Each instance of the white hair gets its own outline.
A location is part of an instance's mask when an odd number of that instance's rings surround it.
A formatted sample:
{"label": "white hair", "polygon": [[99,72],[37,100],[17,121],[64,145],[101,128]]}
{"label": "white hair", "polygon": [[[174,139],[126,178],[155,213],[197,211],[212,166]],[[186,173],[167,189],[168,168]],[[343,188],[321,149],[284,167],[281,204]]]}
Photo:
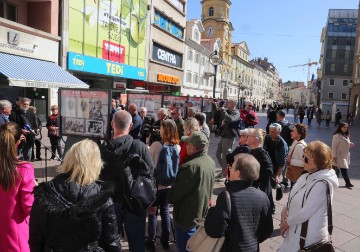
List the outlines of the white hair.
{"label": "white hair", "polygon": [[0,109],[9,108],[7,107],[12,107],[12,103],[7,100],[0,100]]}

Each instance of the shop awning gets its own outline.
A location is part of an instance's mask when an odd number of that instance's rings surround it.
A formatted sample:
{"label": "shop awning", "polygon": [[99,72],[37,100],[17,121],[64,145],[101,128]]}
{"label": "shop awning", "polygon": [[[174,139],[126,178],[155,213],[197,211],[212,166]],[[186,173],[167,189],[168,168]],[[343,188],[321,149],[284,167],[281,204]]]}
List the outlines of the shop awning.
{"label": "shop awning", "polygon": [[66,71],[56,64],[52,62],[23,57],[15,55],[0,53],[0,74],[6,76],[9,81],[10,86],[28,87],[39,88],[89,88],[89,86]]}

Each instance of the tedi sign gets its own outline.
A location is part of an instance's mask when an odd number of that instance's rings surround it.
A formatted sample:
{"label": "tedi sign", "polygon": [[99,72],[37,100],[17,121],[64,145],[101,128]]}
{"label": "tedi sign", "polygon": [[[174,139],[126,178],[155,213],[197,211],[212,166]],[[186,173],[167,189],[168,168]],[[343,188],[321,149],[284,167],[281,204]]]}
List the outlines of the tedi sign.
{"label": "tedi sign", "polygon": [[164,47],[158,44],[154,43],[153,46],[153,60],[154,60],[176,67],[181,68],[182,64],[182,55],[178,53]]}

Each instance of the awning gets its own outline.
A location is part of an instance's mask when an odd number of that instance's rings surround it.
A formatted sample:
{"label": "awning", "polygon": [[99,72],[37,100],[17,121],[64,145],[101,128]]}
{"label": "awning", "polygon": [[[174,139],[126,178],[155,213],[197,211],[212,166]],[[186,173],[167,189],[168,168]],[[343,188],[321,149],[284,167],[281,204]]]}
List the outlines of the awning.
{"label": "awning", "polygon": [[10,54],[0,53],[0,73],[8,78],[10,86],[41,88],[89,88],[89,86],[66,71],[56,64],[51,62],[13,55]]}

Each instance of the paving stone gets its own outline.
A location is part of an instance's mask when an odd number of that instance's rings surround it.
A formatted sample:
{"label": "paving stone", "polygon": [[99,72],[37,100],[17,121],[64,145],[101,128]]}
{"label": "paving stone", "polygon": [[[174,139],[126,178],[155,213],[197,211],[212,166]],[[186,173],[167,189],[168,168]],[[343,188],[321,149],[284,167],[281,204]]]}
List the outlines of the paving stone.
{"label": "paving stone", "polygon": [[333,217],[333,225],[342,230],[354,235],[359,236],[360,234],[360,220],[357,220],[344,215],[338,215]]}
{"label": "paving stone", "polygon": [[360,250],[360,237],[357,237],[345,243],[339,247],[340,251],[347,252],[359,252]]}

